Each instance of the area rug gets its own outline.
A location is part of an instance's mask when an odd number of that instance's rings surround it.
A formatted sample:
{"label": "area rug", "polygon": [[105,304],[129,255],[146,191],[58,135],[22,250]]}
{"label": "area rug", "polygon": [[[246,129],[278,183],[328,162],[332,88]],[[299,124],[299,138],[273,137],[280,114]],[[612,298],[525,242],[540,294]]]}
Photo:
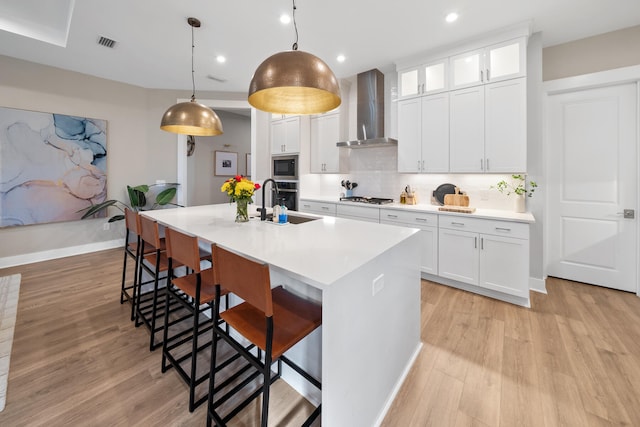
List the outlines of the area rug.
{"label": "area rug", "polygon": [[15,275],[0,277],[0,412],[5,406],[11,351],[17,311],[21,274],[15,274]]}

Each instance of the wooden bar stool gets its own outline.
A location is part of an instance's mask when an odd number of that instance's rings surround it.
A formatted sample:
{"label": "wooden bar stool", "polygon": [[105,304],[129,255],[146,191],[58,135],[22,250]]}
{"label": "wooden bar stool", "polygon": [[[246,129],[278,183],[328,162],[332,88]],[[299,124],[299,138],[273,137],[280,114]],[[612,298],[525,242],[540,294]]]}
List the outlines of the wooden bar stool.
{"label": "wooden bar stool", "polygon": [[[131,313],[130,317],[132,321],[135,319],[136,295],[140,287],[151,282],[138,283],[138,270],[140,265],[141,255],[141,239],[139,229],[139,217],[138,213],[128,208],[125,208],[125,220],[126,230],[122,278],[120,301],[122,305],[125,301],[129,301],[131,305]],[[127,262],[127,258],[133,258],[134,262],[134,270],[133,285],[126,285]],[[161,250],[165,250],[165,239],[161,237],[160,242]],[[154,249],[149,247],[146,254],[152,253]]]}
{"label": "wooden bar stool", "polygon": [[[145,294],[150,295],[147,305],[142,298],[142,285],[140,285],[136,297],[135,323],[136,327],[143,324],[150,330],[150,350],[153,351],[163,343],[156,341],[156,333],[163,329],[162,323],[157,321],[164,315],[164,311],[171,308],[158,301],[159,285],[161,273],[168,274],[169,266],[167,254],[165,250],[166,245],[160,237],[159,226],[157,222],[142,215],[138,215],[141,241],[141,251],[143,255],[140,260],[138,271],[138,283],[142,284],[143,270],[154,278],[148,283],[153,283],[152,289]],[[180,263],[174,263],[174,268],[180,267]]]}
{"label": "wooden bar stool", "polygon": [[[212,349],[207,418],[207,426],[211,426],[212,421],[219,426],[223,426],[253,400],[262,394],[262,403],[261,426],[267,427],[270,385],[280,377],[280,362],[283,361],[320,390],[321,384],[283,354],[322,324],[322,310],[321,306],[290,293],[281,286],[271,289],[270,277],[268,265],[255,262],[214,245],[212,249],[214,277],[216,282],[216,294],[219,294],[221,287],[231,294],[237,295],[243,302],[220,313],[216,305],[214,313],[214,344]],[[216,411],[224,402],[250,384],[256,387],[251,378],[235,386],[229,391],[221,391],[216,385],[217,364],[216,360],[218,343],[216,336],[223,339],[249,362],[256,369],[253,377],[262,376],[262,385],[228,413],[223,416]],[[219,319],[224,320],[233,330],[260,349],[257,356],[250,351],[236,338],[236,334],[229,332],[220,326]],[[319,405],[303,425],[309,425],[319,416],[321,408]],[[278,373],[272,377],[271,365],[278,361]],[[264,361],[260,355],[264,351]]]}
{"label": "wooden bar stool", "polygon": [[[169,310],[164,311],[164,321],[162,363],[162,373],[171,367],[175,368],[179,375],[189,385],[189,411],[191,412],[202,403],[206,402],[208,389],[200,398],[196,400],[196,387],[201,384],[209,378],[208,364],[206,364],[207,371],[198,373],[198,353],[212,346],[208,336],[201,340],[201,335],[212,330],[212,320],[202,315],[203,311],[218,305],[215,301],[220,301],[220,295],[225,295],[226,291],[219,292],[217,300],[212,268],[201,269],[202,256],[198,244],[198,239],[167,227],[166,234],[169,275],[167,281],[165,306],[170,306],[173,302],[177,302],[190,313],[178,320],[170,321]],[[179,277],[173,277],[172,270],[177,265],[183,265],[189,268],[192,273]],[[180,324],[184,320],[191,321],[190,328],[176,328],[180,331],[169,336],[169,329]],[[190,350],[185,351],[186,344],[191,342]],[[189,362],[186,368],[182,366],[183,362]]]}

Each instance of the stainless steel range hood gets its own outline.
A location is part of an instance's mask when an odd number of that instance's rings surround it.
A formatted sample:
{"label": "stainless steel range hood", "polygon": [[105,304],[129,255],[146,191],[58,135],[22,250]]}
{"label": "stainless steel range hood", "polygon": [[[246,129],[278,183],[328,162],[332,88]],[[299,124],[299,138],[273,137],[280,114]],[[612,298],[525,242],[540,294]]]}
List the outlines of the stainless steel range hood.
{"label": "stainless steel range hood", "polygon": [[379,70],[374,69],[357,75],[357,140],[337,142],[337,147],[358,148],[389,146],[397,146],[397,140],[395,139],[384,137],[384,75]]}

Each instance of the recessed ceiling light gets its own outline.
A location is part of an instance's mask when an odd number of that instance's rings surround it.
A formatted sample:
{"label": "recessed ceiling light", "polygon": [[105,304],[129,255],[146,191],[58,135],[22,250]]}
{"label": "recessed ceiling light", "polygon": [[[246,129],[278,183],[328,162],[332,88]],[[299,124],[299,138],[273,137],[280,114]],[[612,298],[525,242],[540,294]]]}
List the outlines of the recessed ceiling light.
{"label": "recessed ceiling light", "polygon": [[282,14],[280,17],[280,22],[285,25],[290,23],[291,21],[291,17],[287,14]]}
{"label": "recessed ceiling light", "polygon": [[446,22],[450,23],[454,22],[458,19],[459,15],[457,13],[453,12],[447,14],[445,18]]}
{"label": "recessed ceiling light", "polygon": [[336,59],[337,59],[337,61],[341,63],[345,61],[346,59],[347,58],[343,55],[342,54],[338,55]]}
{"label": "recessed ceiling light", "polygon": [[219,63],[225,63],[226,61],[226,57],[222,55],[218,55],[217,57],[216,55],[216,61]]}

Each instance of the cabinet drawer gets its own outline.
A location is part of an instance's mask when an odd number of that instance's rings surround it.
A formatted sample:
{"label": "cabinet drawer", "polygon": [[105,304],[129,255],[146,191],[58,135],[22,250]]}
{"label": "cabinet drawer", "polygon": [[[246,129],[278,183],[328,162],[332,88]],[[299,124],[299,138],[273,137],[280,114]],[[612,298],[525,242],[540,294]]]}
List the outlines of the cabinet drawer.
{"label": "cabinet drawer", "polygon": [[456,216],[442,215],[441,213],[439,220],[439,228],[461,230],[473,232],[482,232],[486,228],[485,224],[486,220],[474,218],[469,218],[461,216]]}
{"label": "cabinet drawer", "polygon": [[380,221],[386,221],[401,222],[409,225],[424,226],[438,226],[438,215],[436,214],[420,212],[415,212],[406,210],[384,209],[380,209]]}
{"label": "cabinet drawer", "polygon": [[500,236],[527,239],[529,238],[529,224],[516,222],[495,220],[474,218],[467,218],[459,216],[455,216],[441,215],[439,219],[439,228],[460,230]]}
{"label": "cabinet drawer", "polygon": [[375,220],[375,222],[379,222],[379,213],[380,209],[376,207],[353,206],[349,205],[339,204],[337,207],[337,217],[348,217],[353,219],[358,218]]}
{"label": "cabinet drawer", "polygon": [[322,215],[336,216],[336,203],[329,203],[313,201],[301,200],[300,203],[300,211],[314,213]]}
{"label": "cabinet drawer", "polygon": [[529,239],[529,225],[530,224],[506,221],[488,220],[483,220],[483,226],[482,233],[500,236],[524,239]]}

